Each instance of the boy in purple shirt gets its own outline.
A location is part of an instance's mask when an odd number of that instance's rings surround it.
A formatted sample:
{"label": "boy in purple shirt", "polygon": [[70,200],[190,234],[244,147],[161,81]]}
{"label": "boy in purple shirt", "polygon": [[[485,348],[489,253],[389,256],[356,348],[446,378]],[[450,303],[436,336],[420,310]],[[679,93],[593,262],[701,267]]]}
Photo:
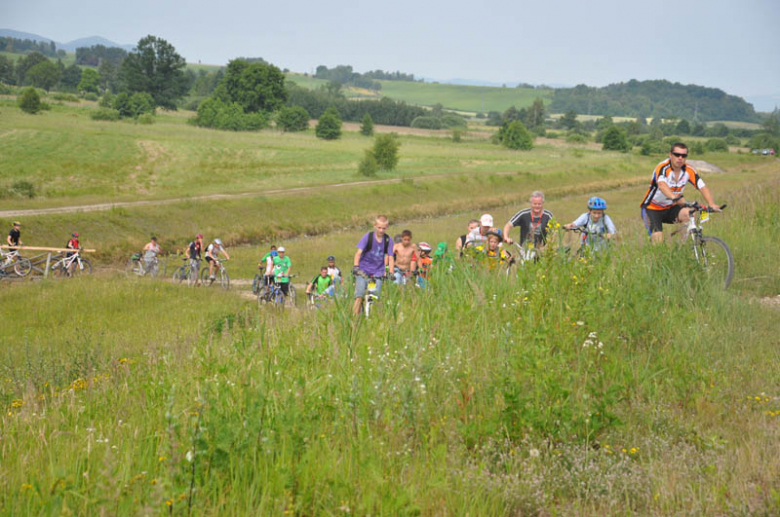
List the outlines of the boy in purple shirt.
{"label": "boy in purple shirt", "polygon": [[360,314],[362,307],[362,303],[369,281],[369,277],[374,277],[376,282],[376,293],[378,297],[381,291],[382,281],[386,274],[386,265],[392,272],[394,268],[393,241],[386,233],[388,226],[387,216],[381,215],[376,218],[374,225],[374,231],[364,235],[357,245],[357,251],[354,257],[353,266],[353,275],[355,275],[355,300],[353,308],[354,314]]}

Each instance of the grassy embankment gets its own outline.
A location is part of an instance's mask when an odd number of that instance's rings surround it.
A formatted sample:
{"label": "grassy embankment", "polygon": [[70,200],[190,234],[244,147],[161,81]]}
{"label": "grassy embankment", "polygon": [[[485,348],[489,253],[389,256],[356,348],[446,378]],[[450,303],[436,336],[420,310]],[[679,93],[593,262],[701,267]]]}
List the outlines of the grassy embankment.
{"label": "grassy embankment", "polygon": [[777,182],[731,195],[732,208],[713,222],[712,231],[730,243],[737,257],[738,278],[727,293],[705,281],[686,251],[673,246],[639,246],[640,232],[631,233],[607,258],[582,262],[548,257],[507,282],[468,266],[436,277],[428,291],[385,289],[385,305],[373,320],[354,325],[345,302],[314,313],[269,313],[226,293],[184,289],[167,284],[96,278],[18,286],[4,291],[0,326],[19,330],[0,354],[0,402],[3,406],[0,487],[2,513],[186,512],[190,508],[197,513],[513,514],[518,513],[778,513],[780,387],[777,312],[753,301],[751,296],[780,290],[776,261],[780,239]]}

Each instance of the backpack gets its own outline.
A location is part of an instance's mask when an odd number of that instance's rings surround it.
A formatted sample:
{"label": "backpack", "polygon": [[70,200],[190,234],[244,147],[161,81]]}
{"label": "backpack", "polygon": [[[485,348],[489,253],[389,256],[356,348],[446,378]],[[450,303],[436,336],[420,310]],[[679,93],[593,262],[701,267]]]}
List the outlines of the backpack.
{"label": "backpack", "polygon": [[[373,231],[368,233],[368,241],[365,247],[363,248],[361,256],[365,256],[372,249],[375,238],[375,234]],[[384,255],[387,255],[388,251],[389,243],[389,237],[386,233],[383,237],[384,251]]]}

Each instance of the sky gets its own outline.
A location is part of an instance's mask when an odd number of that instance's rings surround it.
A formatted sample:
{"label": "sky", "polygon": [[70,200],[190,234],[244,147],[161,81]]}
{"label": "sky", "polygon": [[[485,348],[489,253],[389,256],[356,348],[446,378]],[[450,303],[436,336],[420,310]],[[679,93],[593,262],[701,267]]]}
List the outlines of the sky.
{"label": "sky", "polygon": [[645,1],[617,0],[564,1],[558,0],[430,1],[358,2],[311,0],[272,2],[265,0],[167,0],[99,1],[28,0],[21,2],[1,1],[0,27],[35,33],[62,42],[97,35],[119,43],[134,43],[149,33],[167,39],[189,61],[220,65],[237,56],[262,57],[280,67],[300,72],[311,71],[319,65],[351,64],[358,73],[372,69],[397,70],[442,81],[457,78],[496,82],[601,86],[632,79],[661,79],[721,88],[729,93],[747,97],[776,96],[780,105],[780,0],[711,0]]}

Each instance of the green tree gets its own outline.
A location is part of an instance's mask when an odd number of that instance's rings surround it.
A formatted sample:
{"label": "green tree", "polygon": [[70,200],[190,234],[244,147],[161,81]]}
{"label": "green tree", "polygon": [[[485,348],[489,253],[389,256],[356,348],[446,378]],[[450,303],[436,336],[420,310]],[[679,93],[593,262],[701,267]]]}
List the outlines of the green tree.
{"label": "green tree", "polygon": [[126,89],[131,92],[148,92],[152,97],[156,105],[172,110],[176,109],[176,101],[186,94],[188,85],[184,70],[186,63],[183,57],[178,54],[173,46],[164,39],[149,35],[139,41],[134,52],[129,53],[122,63],[119,75],[121,81]]}
{"label": "green tree", "polygon": [[560,126],[568,130],[573,129],[577,124],[577,112],[574,110],[568,110],[560,120]]}
{"label": "green tree", "polygon": [[632,147],[628,140],[626,132],[621,128],[614,125],[607,129],[602,138],[603,144],[603,150],[613,150],[623,152],[628,152]]}
{"label": "green tree", "polygon": [[60,81],[61,75],[61,71],[55,63],[48,60],[37,64],[28,70],[26,74],[26,78],[33,86],[46,90],[47,92]]}
{"label": "green tree", "polygon": [[118,85],[118,67],[108,59],[103,59],[98,67],[98,71],[100,86],[106,91],[110,91],[115,92]]}
{"label": "green tree", "polygon": [[340,138],[341,134],[342,121],[338,112],[334,107],[328,107],[320,118],[315,129],[315,135],[319,138],[327,140],[334,140]]}
{"label": "green tree", "polygon": [[155,114],[155,107],[154,100],[149,93],[143,92],[137,92],[129,97],[128,101],[130,113],[130,116],[136,119],[142,115],[147,113],[151,115]]}
{"label": "green tree", "polygon": [[597,131],[604,131],[615,124],[611,116],[606,115],[596,121],[596,127]]}
{"label": "green tree", "polygon": [[75,63],[67,67],[66,67],[62,75],[61,82],[63,88],[67,90],[74,91],[77,89],[82,77],[82,69]]}
{"label": "green tree", "polygon": [[8,84],[12,84],[14,81],[14,64],[9,58],[4,55],[0,55],[0,82]]}
{"label": "green tree", "polygon": [[780,111],[776,110],[773,113],[766,117],[762,123],[762,127],[763,131],[771,135],[780,136]]}
{"label": "green tree", "polygon": [[376,135],[372,153],[380,169],[387,171],[391,171],[395,169],[399,160],[398,152],[400,147],[400,143],[397,134],[393,133]]}
{"label": "green tree", "polygon": [[528,110],[525,118],[526,124],[528,128],[535,128],[544,125],[545,109],[543,99],[537,98]]}
{"label": "green tree", "polygon": [[681,119],[676,126],[675,133],[682,135],[689,135],[691,132],[691,127],[689,122],[685,119]]}
{"label": "green tree", "polygon": [[19,59],[16,65],[17,83],[18,85],[29,84],[29,81],[26,76],[27,72],[36,65],[43,62],[47,62],[48,58],[41,53],[36,51],[26,55],[25,57]]}
{"label": "green tree", "polygon": [[366,112],[362,120],[360,128],[360,132],[365,136],[372,136],[374,131],[373,124],[373,120],[370,113]]}
{"label": "green tree", "polygon": [[359,163],[358,168],[358,173],[364,176],[375,176],[377,172],[378,168],[378,164],[376,159],[373,153],[370,149],[365,149],[364,156]]}
{"label": "green tree", "polygon": [[82,71],[80,83],[78,85],[78,90],[81,92],[88,93],[89,92],[97,94],[99,86],[99,77],[98,72],[93,69],[87,68]]}
{"label": "green tree", "polygon": [[501,140],[504,146],[510,149],[519,150],[531,150],[533,147],[533,137],[521,121],[515,120],[502,128]]}
{"label": "green tree", "polygon": [[285,76],[277,66],[264,63],[250,63],[240,59],[236,59],[229,62],[223,81],[224,91],[230,102],[235,102],[242,106],[245,112],[250,113],[261,111],[272,112],[280,108],[287,99],[287,91],[285,87]]}
{"label": "green tree", "polygon": [[294,132],[305,131],[309,126],[309,115],[305,108],[299,106],[283,107],[278,115],[277,126],[286,132]]}
{"label": "green tree", "polygon": [[27,87],[18,98],[17,102],[20,108],[23,111],[30,114],[37,114],[41,109],[41,103],[39,95],[34,87]]}

